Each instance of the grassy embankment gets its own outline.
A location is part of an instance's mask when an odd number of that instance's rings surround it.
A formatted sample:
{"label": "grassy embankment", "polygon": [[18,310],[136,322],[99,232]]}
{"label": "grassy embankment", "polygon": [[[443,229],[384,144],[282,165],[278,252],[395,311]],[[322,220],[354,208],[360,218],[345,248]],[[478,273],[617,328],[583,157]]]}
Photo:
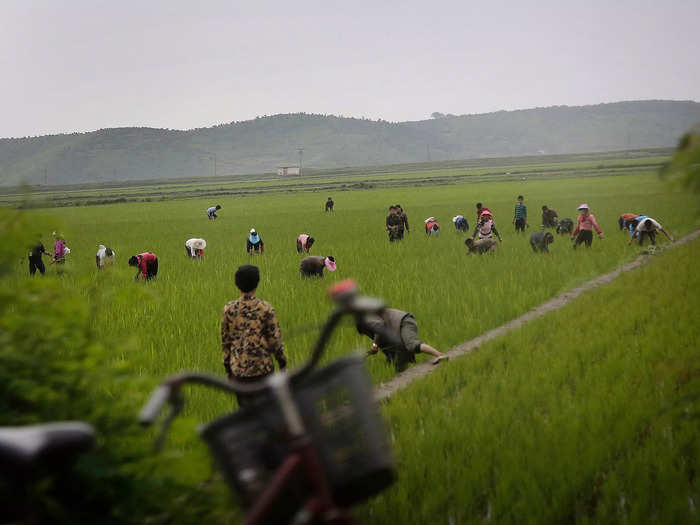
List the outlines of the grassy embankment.
{"label": "grassy embankment", "polygon": [[361,511],[362,518],[371,523],[570,522],[697,523],[700,494],[696,476],[700,467],[700,358],[699,349],[700,276],[697,271],[700,241],[659,255],[651,264],[630,273],[513,333],[485,345],[477,353],[454,361],[408,389],[396,394],[385,408],[398,459],[400,476],[398,484]]}

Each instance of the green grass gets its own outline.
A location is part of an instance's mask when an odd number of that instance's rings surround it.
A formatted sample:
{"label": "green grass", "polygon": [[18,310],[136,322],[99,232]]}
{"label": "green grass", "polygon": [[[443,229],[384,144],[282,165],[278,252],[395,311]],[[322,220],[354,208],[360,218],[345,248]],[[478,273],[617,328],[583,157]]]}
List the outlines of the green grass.
{"label": "green grass", "polygon": [[696,239],[691,245],[661,254],[650,265],[634,271],[515,332],[482,346],[477,353],[455,360],[407,390],[395,394],[383,410],[390,427],[399,467],[399,483],[363,509],[361,516],[372,523],[589,522],[697,523],[700,492],[696,478],[700,463],[700,365],[698,320],[700,277],[697,271],[700,243]]}
{"label": "green grass", "polygon": [[[365,293],[384,298],[390,305],[412,312],[419,322],[421,339],[440,349],[447,349],[509,320],[553,296],[633,258],[640,249],[626,246],[626,236],[616,230],[619,213],[638,210],[656,218],[676,237],[695,229],[695,198],[668,190],[656,174],[649,174],[640,168],[639,174],[609,177],[545,179],[389,188],[333,193],[337,212],[328,215],[321,211],[327,192],[272,193],[242,198],[231,197],[32,210],[31,217],[44,218],[65,234],[71,253],[59,286],[82,294],[90,306],[98,338],[110,341],[131,341],[113,360],[128,362],[144,377],[156,381],[181,370],[199,370],[223,375],[220,351],[220,318],[224,303],[239,296],[232,279],[237,266],[251,262],[260,266],[263,277],[257,295],[273,304],[277,312],[291,365],[303,363],[331,306],[325,295],[326,286],[341,279],[355,278]],[[556,209],[562,217],[574,217],[578,203],[588,202],[608,238],[594,241],[593,248],[574,253],[567,238],[556,238],[550,257],[531,254],[527,238],[537,226],[542,203]],[[494,256],[465,257],[464,237],[455,233],[450,217],[461,212],[473,223],[475,202],[482,201],[493,211],[505,241]],[[317,238],[312,254],[336,256],[339,270],[322,281],[301,281],[294,239],[303,231]],[[187,414],[197,421],[208,421],[232,408],[229,398],[196,388],[188,396]],[[178,471],[178,458],[203,451],[190,421],[176,427],[168,446],[174,473]],[[383,226],[388,204],[402,203],[414,231],[400,244],[389,244]],[[146,284],[133,282],[134,270],[125,264],[130,255],[151,250],[160,257],[159,280]],[[347,323],[334,335],[326,360],[331,360],[369,344]],[[516,195],[524,193],[532,227],[525,236],[515,236],[510,223]],[[185,258],[184,241],[191,236],[203,236],[208,242],[205,259],[200,265]],[[251,227],[257,228],[266,244],[266,255],[251,259],[244,251],[245,236]],[[116,266],[97,273],[93,257],[100,242],[108,245],[118,253]],[[380,357],[367,362],[374,382],[389,380],[395,373]],[[422,230],[424,217],[436,216],[444,228],[441,237],[427,240]],[[217,202],[223,205],[218,221],[208,221],[203,210]],[[14,276],[24,280],[27,268],[17,265]],[[146,400],[148,390],[128,393]],[[189,481],[193,473],[182,471],[181,477]],[[56,275],[56,267],[49,267],[49,275]]]}

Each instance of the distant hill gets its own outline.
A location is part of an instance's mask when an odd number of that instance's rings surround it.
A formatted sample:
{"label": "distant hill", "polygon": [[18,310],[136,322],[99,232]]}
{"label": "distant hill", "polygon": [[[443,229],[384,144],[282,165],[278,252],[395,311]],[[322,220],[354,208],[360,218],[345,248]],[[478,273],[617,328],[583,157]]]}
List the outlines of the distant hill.
{"label": "distant hill", "polygon": [[280,165],[297,165],[297,148],[303,147],[303,165],[315,168],[332,168],[488,157],[589,152],[674,146],[683,132],[700,120],[700,103],[689,101],[631,101],[578,107],[561,106],[460,116],[435,115],[431,120],[397,123],[311,114],[291,114],[260,117],[253,120],[185,131],[144,128],[112,128],[93,132],[0,140],[0,185],[33,184],[60,184],[207,176],[217,175],[272,172]]}

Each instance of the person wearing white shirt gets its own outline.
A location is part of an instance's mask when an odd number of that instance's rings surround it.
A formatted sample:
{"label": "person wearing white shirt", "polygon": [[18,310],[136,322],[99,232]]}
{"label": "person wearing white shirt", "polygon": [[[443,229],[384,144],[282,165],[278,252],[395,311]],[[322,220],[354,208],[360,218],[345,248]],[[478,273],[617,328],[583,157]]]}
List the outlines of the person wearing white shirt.
{"label": "person wearing white shirt", "polygon": [[651,217],[648,217],[640,221],[639,221],[628,242],[628,245],[632,243],[635,237],[638,237],[640,246],[642,246],[645,237],[648,237],[652,245],[656,245],[656,234],[657,230],[662,232],[667,237],[669,241],[673,242],[674,240],[672,236],[662,227],[660,223]]}

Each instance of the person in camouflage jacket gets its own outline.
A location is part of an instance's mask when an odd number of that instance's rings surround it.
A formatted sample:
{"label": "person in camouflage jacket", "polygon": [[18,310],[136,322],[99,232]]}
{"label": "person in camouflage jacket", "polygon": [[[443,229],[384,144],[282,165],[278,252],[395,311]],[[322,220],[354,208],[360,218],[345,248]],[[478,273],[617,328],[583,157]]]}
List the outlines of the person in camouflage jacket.
{"label": "person in camouflage jacket", "polygon": [[[242,294],[239,299],[227,303],[224,308],[221,327],[223,363],[228,379],[247,383],[259,381],[274,372],[274,358],[282,370],[286,367],[286,358],[281,333],[274,309],[270,304],[255,297],[255,293],[259,282],[259,269],[251,264],[239,267],[235,275],[235,281]],[[253,397],[247,394],[237,394],[240,407],[252,401]]]}

